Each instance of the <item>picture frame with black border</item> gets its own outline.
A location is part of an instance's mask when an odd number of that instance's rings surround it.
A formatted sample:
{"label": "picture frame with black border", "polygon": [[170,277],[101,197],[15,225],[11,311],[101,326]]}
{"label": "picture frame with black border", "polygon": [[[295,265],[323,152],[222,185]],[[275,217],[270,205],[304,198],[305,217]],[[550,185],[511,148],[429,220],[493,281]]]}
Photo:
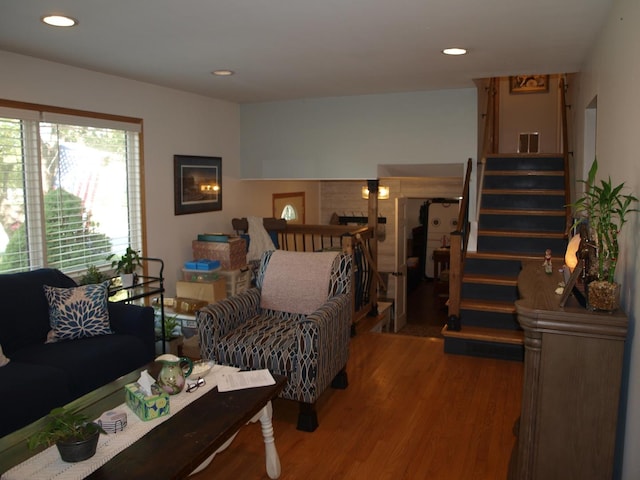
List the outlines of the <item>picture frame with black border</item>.
{"label": "picture frame with black border", "polygon": [[222,210],[222,186],[221,157],[196,156],[192,155],[174,155],[174,203],[175,215],[179,215]]}

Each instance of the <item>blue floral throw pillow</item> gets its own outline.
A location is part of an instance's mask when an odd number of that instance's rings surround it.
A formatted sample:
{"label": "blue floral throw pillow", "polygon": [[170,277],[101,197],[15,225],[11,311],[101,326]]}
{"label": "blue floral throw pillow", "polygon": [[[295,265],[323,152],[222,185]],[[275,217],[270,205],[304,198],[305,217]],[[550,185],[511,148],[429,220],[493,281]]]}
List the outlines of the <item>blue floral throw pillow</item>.
{"label": "blue floral throw pillow", "polygon": [[49,337],[48,341],[68,340],[114,333],[110,328],[108,309],[108,291],[109,281],[102,283],[69,288],[52,287],[47,285],[43,286],[49,307],[49,319],[53,334],[53,339]]}

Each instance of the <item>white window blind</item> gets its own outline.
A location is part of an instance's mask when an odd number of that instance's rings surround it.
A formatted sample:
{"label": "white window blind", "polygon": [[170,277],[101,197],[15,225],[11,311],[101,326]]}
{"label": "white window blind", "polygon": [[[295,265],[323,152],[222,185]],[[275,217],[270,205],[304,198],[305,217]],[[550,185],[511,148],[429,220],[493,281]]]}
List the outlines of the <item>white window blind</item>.
{"label": "white window blind", "polygon": [[106,258],[111,253],[122,254],[129,245],[138,250],[142,249],[141,161],[139,143],[140,122],[90,116],[0,108],[0,244],[0,272],[5,273],[45,267],[58,268],[68,273],[80,273],[90,265],[105,267],[111,264]]}

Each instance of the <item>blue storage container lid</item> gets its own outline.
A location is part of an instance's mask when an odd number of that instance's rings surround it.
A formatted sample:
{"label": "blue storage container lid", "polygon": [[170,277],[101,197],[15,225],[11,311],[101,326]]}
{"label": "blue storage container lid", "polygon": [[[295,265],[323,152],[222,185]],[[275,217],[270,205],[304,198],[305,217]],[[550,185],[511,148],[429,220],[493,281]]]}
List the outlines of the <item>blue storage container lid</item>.
{"label": "blue storage container lid", "polygon": [[202,270],[207,271],[212,270],[219,269],[221,265],[219,260],[210,260],[204,259],[202,260],[198,260],[196,263],[196,269],[198,270]]}

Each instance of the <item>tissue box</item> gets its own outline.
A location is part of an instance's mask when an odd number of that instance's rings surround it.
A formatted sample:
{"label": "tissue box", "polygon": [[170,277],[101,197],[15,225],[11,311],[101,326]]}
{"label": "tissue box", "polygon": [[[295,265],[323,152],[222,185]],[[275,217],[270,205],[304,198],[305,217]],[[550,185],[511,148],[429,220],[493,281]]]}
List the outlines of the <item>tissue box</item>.
{"label": "tissue box", "polygon": [[169,395],[165,392],[158,393],[147,397],[141,389],[138,383],[125,384],[125,398],[127,406],[143,421],[155,419],[169,414],[169,406],[170,408]]}

